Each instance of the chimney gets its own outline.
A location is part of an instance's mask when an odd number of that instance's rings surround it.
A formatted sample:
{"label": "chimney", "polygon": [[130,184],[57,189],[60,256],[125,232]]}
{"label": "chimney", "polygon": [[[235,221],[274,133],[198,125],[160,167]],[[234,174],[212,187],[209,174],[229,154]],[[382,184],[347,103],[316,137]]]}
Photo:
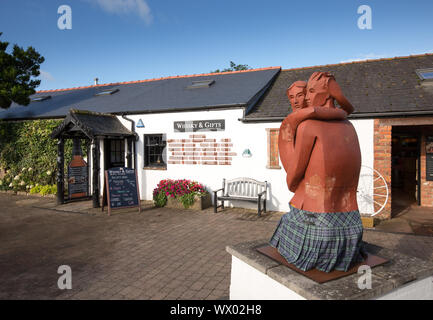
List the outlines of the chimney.
{"label": "chimney", "polygon": [[98,85],[98,80],[100,80],[96,77],[95,79],[94,77],[94,85]]}

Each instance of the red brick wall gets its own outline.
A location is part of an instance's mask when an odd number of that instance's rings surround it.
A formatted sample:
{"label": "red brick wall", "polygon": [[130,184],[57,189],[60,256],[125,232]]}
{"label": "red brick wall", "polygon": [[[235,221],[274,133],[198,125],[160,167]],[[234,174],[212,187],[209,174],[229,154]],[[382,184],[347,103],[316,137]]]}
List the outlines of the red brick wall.
{"label": "red brick wall", "polygon": [[278,138],[279,134],[279,129],[273,128],[274,129],[269,128],[267,130],[266,128],[267,134],[267,166],[265,166],[269,169],[281,169],[279,162]]}
{"label": "red brick wall", "polygon": [[231,165],[232,157],[237,155],[232,150],[233,145],[230,138],[226,138],[221,139],[217,142],[215,138],[207,138],[205,134],[194,134],[189,136],[189,139],[171,139],[167,140],[167,148],[168,164],[208,165]]}
{"label": "red brick wall", "polygon": [[[392,130],[392,126],[385,122],[379,119],[375,119],[374,126],[374,169],[378,171],[385,179],[388,185],[389,198],[385,207],[380,213],[375,216],[380,219],[391,219],[391,162]],[[374,193],[379,194],[384,194],[384,189],[377,188],[379,189],[374,189]],[[382,181],[378,178],[374,183],[375,188],[380,186]],[[379,203],[383,202],[383,197],[375,196],[374,200]],[[375,211],[379,209],[379,205],[375,204]]]}
{"label": "red brick wall", "polygon": [[433,127],[433,117],[412,117],[410,118],[375,119],[374,140],[374,166],[384,177],[388,183],[390,196],[387,205],[383,211],[377,216],[378,218],[387,219],[391,218],[391,152],[392,126],[424,126],[421,142],[420,162],[421,178],[421,206],[433,207],[433,181],[426,181],[426,165],[425,142],[425,137],[427,133],[431,134],[431,129],[428,131],[426,130]]}
{"label": "red brick wall", "polygon": [[421,173],[421,206],[424,206],[433,207],[433,181],[426,181],[426,147],[425,149],[426,139],[424,134],[423,134],[421,142],[421,154],[420,161],[421,167],[420,165]]}

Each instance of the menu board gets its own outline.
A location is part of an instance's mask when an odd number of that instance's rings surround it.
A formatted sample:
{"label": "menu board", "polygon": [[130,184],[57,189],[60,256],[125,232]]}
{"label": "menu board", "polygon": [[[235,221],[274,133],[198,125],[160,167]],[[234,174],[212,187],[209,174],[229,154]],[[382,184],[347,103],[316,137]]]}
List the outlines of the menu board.
{"label": "menu board", "polygon": [[111,209],[130,207],[139,207],[139,211],[141,211],[137,176],[135,169],[123,167],[113,168],[105,170],[104,195],[102,210],[104,208],[104,204],[108,203],[108,212],[111,213]]}
{"label": "menu board", "polygon": [[72,157],[73,158],[68,167],[68,195],[69,199],[82,197],[86,197],[88,194],[88,167],[86,163],[81,156],[77,155]]}

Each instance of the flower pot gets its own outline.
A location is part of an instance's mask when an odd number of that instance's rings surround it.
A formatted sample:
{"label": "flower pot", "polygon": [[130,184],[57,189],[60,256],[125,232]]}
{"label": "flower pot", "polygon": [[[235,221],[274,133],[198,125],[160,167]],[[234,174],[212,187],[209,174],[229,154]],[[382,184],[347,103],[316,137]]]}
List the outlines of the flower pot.
{"label": "flower pot", "polygon": [[[212,206],[211,197],[209,193],[202,196],[195,196],[193,205],[188,208],[188,209],[197,210],[202,210],[208,208]],[[175,198],[168,197],[166,207],[170,208],[181,209],[185,209],[182,203],[179,199]]]}

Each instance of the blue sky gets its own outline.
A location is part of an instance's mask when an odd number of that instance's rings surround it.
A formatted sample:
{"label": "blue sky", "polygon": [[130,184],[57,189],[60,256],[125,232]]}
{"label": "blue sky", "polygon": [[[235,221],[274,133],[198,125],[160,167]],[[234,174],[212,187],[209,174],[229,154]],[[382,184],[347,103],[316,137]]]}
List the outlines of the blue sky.
{"label": "blue sky", "polygon": [[[46,58],[41,67],[42,82],[38,90],[62,88],[90,85],[97,76],[102,83],[137,80],[167,76],[202,73],[227,67],[230,60],[256,68],[275,66],[289,68],[338,63],[357,59],[390,57],[433,52],[433,0],[398,0],[394,1],[376,0],[342,0],[316,1],[270,0],[266,1],[244,0],[194,0],[188,1],[170,0],[0,0],[0,32],[4,33],[0,40],[26,47],[31,45]],[[60,16],[57,12],[59,5],[69,5],[72,10],[72,30],[60,30],[56,24]],[[358,29],[359,5],[369,5],[372,10],[372,30]]]}

